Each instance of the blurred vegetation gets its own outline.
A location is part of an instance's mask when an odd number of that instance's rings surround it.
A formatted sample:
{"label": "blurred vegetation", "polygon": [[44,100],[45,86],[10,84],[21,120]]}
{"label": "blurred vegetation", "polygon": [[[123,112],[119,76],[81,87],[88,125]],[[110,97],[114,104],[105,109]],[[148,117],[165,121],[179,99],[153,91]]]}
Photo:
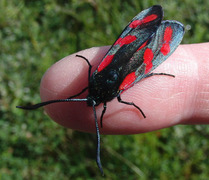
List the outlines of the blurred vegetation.
{"label": "blurred vegetation", "polygon": [[[0,7],[0,179],[4,180],[35,179],[103,179],[95,163],[95,146],[96,138],[94,134],[88,134],[74,131],[61,127],[49,119],[41,110],[33,112],[27,112],[16,109],[16,105],[28,102],[39,102],[39,82],[46,69],[58,60],[74,52],[94,46],[111,45],[125,26],[138,12],[155,4],[160,4],[164,7],[165,19],[174,19],[183,23],[187,29],[183,43],[197,43],[209,41],[209,0],[161,0],[157,1],[151,0],[124,0],[105,1],[99,0],[36,0],[32,1],[28,0],[0,0]],[[194,179],[203,180],[209,178],[209,143],[208,138],[209,128],[205,126],[177,126],[154,132],[139,135],[119,136],[102,136],[102,160],[106,179],[160,179],[164,180],[171,179]]]}

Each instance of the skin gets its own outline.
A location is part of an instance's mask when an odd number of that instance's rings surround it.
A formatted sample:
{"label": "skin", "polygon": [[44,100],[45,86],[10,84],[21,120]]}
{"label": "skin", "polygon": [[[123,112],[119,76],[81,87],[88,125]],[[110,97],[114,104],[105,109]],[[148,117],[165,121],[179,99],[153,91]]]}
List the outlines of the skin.
{"label": "skin", "polygon": [[[119,103],[116,98],[107,104],[107,110],[103,119],[103,128],[100,128],[100,134],[130,134],[143,133],[181,124],[209,124],[209,52],[209,43],[201,43],[203,44],[180,45],[177,49],[167,60],[154,70],[154,72],[162,72],[175,75],[175,78],[167,76],[153,76],[142,80],[120,95],[123,101],[133,102],[141,108],[147,117],[144,119],[140,112],[134,107]],[[88,65],[83,59],[74,56],[78,54],[87,58],[93,66],[92,72],[95,70],[102,58],[106,53],[110,46],[92,48],[81,51],[66,57],[56,63],[50,67],[43,77],[41,82],[40,91],[42,101],[54,99],[63,99],[76,94],[88,85]],[[57,103],[46,106],[45,110],[52,119],[63,126],[77,130],[95,133],[95,122],[92,107],[88,107],[85,102],[71,102],[67,103]],[[98,120],[99,120],[103,107],[102,103],[96,107]],[[78,98],[86,98],[88,92],[86,92]]]}

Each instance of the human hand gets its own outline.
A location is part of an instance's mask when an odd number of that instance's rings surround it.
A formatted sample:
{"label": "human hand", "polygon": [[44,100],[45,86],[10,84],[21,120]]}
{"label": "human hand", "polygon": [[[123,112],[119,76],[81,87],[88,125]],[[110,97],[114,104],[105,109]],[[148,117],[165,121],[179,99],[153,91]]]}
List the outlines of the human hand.
{"label": "human hand", "polygon": [[[153,72],[161,72],[175,75],[175,78],[167,76],[153,76],[140,81],[121,95],[122,100],[134,103],[141,108],[147,117],[143,118],[141,114],[135,107],[126,105],[118,102],[116,98],[107,104],[107,110],[103,119],[103,128],[100,128],[100,134],[131,134],[147,132],[172,126],[179,124],[209,124],[209,56],[208,52],[209,48],[209,43],[202,44],[180,45],[174,53]],[[109,46],[104,47],[98,47],[84,50],[66,57],[56,63],[47,71],[42,79],[40,90],[42,102],[53,99],[63,99],[78,93],[88,85],[88,66],[85,61],[75,56],[76,54],[81,55],[87,58],[93,66],[92,72],[94,71],[109,48]],[[57,103],[46,106],[45,109],[48,115],[56,122],[66,127],[87,132],[95,132],[95,126],[93,112],[93,108],[86,105],[86,102],[71,102],[67,103]],[[102,104],[97,107],[97,117],[99,121],[103,108]],[[85,98],[87,93],[79,97]]]}

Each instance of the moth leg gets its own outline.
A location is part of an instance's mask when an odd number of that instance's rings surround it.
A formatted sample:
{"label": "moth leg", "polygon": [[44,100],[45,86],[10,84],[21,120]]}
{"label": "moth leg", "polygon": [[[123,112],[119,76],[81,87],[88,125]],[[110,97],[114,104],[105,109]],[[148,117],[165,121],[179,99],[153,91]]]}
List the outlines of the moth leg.
{"label": "moth leg", "polygon": [[103,109],[100,120],[100,125],[102,129],[103,125],[102,122],[103,118],[103,117],[105,113],[107,108],[106,103],[107,102],[104,102],[103,107]]}
{"label": "moth leg", "polygon": [[145,78],[156,75],[164,75],[172,77],[175,77],[175,75],[164,73],[151,73],[146,76],[145,77]]}
{"label": "moth leg", "polygon": [[128,105],[131,105],[138,109],[140,111],[144,118],[146,118],[146,117],[143,111],[136,105],[132,102],[128,102],[121,100],[120,94],[117,96],[118,102]]}

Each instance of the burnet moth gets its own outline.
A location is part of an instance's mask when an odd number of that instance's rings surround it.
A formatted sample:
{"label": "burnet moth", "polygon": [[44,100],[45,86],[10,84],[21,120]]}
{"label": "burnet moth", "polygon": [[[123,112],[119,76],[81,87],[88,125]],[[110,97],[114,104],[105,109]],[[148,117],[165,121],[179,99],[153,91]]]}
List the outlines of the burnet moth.
{"label": "burnet moth", "polygon": [[[174,76],[174,75],[163,73],[152,73],[152,71],[170,56],[179,45],[184,35],[184,28],[182,24],[173,20],[162,21],[163,15],[163,11],[161,5],[155,5],[145,10],[144,10],[134,17],[125,28],[121,34],[111,47],[100,63],[95,72],[91,73],[92,66],[85,57],[78,55],[75,56],[86,61],[89,67],[88,75],[89,85],[79,93],[68,98],[48,101],[29,106],[17,106],[17,108],[28,110],[32,110],[52,103],[63,102],[86,102],[88,106],[92,106],[95,120],[97,139],[97,149],[96,162],[103,176],[103,171],[100,159],[100,136],[98,122],[95,107],[102,103],[104,108],[101,115],[100,124],[102,129],[102,120],[106,110],[106,104],[117,96],[118,102],[133,106],[138,109],[145,119],[146,117],[142,110],[132,102],[126,102],[121,99],[121,93],[134,85],[134,84],[143,79],[155,75],[161,75]],[[88,96],[83,99],[74,99],[85,91],[88,90]]]}

